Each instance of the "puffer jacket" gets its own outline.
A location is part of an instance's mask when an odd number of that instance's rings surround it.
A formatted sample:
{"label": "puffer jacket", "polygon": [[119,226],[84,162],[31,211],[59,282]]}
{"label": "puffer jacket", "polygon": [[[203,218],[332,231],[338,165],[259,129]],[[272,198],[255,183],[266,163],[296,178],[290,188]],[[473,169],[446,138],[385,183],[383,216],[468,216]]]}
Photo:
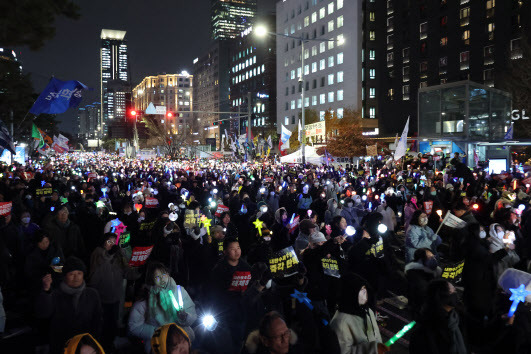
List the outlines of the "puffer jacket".
{"label": "puffer jacket", "polygon": [[417,249],[422,248],[429,248],[435,253],[437,247],[442,241],[440,237],[436,234],[435,234],[431,228],[427,226],[423,227],[416,225],[410,225],[409,229],[407,230],[405,243],[406,247],[406,263],[410,263],[413,259],[414,253]]}

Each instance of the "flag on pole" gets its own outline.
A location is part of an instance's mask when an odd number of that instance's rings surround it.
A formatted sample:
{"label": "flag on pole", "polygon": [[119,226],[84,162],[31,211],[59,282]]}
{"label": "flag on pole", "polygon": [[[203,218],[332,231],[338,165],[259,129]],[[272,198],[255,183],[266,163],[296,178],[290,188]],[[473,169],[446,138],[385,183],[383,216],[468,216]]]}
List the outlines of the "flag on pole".
{"label": "flag on pole", "polygon": [[83,90],[90,90],[90,88],[78,81],[74,80],[66,81],[62,81],[55,78],[52,78],[46,87],[41,93],[30,110],[30,113],[37,115],[42,113],[53,114],[64,113],[69,108],[78,106],[82,99],[82,94]]}
{"label": "flag on pole", "polygon": [[43,148],[45,144],[43,137],[35,124],[33,124],[32,127],[32,137],[35,141],[35,145],[34,146],[36,149],[41,148]]}
{"label": "flag on pole", "polygon": [[[285,156],[287,154],[284,150],[283,147],[283,143],[280,139],[279,142],[279,148],[281,156]],[[289,143],[289,140],[288,141]]]}
{"label": "flag on pole", "polygon": [[10,133],[9,132],[7,126],[2,122],[4,121],[0,120],[0,149],[1,147],[0,155],[3,150],[4,149],[8,149],[12,154],[16,154],[15,147],[13,140]]}
{"label": "flag on pole", "polygon": [[451,228],[457,228],[459,229],[464,227],[468,224],[465,221],[454,215],[449,211],[446,214],[446,215],[438,229],[436,233],[438,233],[442,226],[443,225],[445,225]]}
{"label": "flag on pole", "polygon": [[409,126],[409,116],[408,118],[403,131],[399,141],[396,147],[396,149],[394,155],[394,161],[398,160],[404,156],[406,152],[407,148],[407,137]]}
{"label": "flag on pole", "polygon": [[272,144],[272,139],[270,134],[267,139],[268,148],[271,149],[272,149],[273,145]]}
{"label": "flag on pole", "polygon": [[474,160],[476,168],[478,167],[479,161],[479,157],[477,153],[476,149],[474,149]]}
{"label": "flag on pole", "polygon": [[292,132],[283,125],[282,124],[281,133],[281,139],[280,139],[283,144],[284,144],[288,141],[289,143],[289,140],[292,134]]}
{"label": "flag on pole", "polygon": [[302,132],[303,134],[302,129],[301,121],[299,118],[298,125],[298,141],[301,142],[302,142]]}

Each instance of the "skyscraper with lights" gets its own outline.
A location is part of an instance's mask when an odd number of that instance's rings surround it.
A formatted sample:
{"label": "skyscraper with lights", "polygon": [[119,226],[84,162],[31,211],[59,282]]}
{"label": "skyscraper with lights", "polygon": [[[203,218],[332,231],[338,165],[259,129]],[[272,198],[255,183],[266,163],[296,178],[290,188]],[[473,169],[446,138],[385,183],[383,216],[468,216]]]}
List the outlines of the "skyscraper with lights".
{"label": "skyscraper with lights", "polygon": [[211,0],[211,17],[212,37],[216,40],[220,39],[221,40],[235,38],[252,24],[252,19],[256,16],[257,4],[256,0]]}
{"label": "skyscraper with lights", "polygon": [[[125,39],[126,31],[103,29],[101,33],[100,64],[101,115],[99,127],[103,137],[107,134],[109,124],[116,119],[125,118],[126,92],[120,89],[116,89],[117,85],[121,84],[127,88],[130,78],[129,72],[127,44]],[[114,86],[112,90],[110,86]]]}

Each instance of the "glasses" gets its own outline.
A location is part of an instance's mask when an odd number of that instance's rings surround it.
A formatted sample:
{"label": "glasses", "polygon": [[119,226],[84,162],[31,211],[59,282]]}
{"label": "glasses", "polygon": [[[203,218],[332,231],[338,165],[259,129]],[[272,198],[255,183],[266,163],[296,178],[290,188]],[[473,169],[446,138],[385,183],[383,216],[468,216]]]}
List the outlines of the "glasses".
{"label": "glasses", "polygon": [[113,244],[116,243],[112,240],[107,240],[106,243],[109,244]]}
{"label": "glasses", "polygon": [[269,338],[273,340],[279,340],[280,338],[284,340],[289,339],[291,336],[291,330],[288,329],[283,333],[279,335],[270,337]]}
{"label": "glasses", "polygon": [[158,276],[154,276],[156,277],[154,278],[156,282],[160,282],[167,277],[169,276],[167,275],[169,274],[165,273]]}

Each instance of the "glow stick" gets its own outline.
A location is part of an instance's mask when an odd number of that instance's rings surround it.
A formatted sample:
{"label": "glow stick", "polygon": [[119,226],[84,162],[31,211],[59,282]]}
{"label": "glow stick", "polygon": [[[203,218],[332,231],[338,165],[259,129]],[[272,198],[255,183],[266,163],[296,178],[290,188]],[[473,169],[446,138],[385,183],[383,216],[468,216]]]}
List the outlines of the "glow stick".
{"label": "glow stick", "polygon": [[168,290],[169,294],[171,298],[171,300],[173,304],[173,305],[177,311],[180,311],[180,308],[178,303],[177,302],[177,301],[174,296],[173,292],[170,290]]}
{"label": "glow stick", "polygon": [[529,291],[525,290],[525,286],[522,284],[517,288],[512,288],[508,289],[510,290],[512,294],[509,300],[513,301],[511,305],[510,309],[508,313],[508,317],[512,317],[516,311],[517,307],[520,302],[525,302],[525,300],[526,296],[530,295],[531,291]]}
{"label": "glow stick", "polygon": [[403,327],[402,329],[386,342],[385,345],[386,346],[388,347],[392,345],[399,339],[403,336],[412,328],[413,328],[416,323],[416,321],[413,321]]}
{"label": "glow stick", "polygon": [[179,306],[182,310],[183,306],[183,300],[182,296],[181,287],[180,285],[177,285],[178,299]]}

